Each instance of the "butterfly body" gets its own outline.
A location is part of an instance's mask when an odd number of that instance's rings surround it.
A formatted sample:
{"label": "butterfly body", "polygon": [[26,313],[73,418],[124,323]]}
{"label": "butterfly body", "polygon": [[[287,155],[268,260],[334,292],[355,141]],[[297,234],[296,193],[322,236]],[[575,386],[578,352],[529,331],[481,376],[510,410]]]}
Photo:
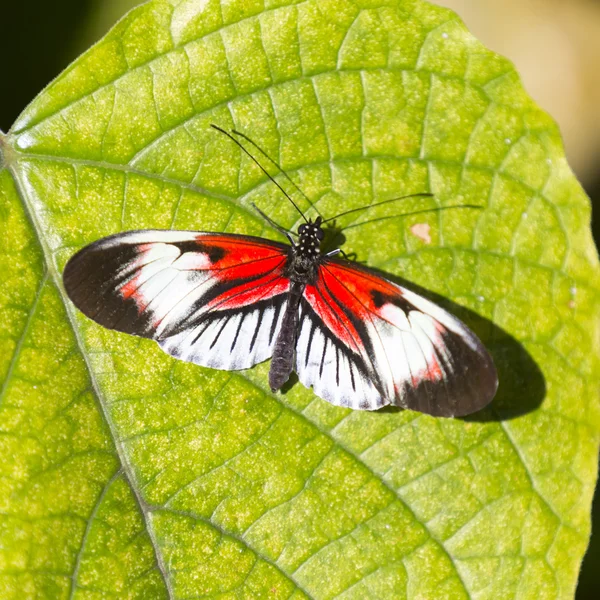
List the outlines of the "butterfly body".
{"label": "butterfly body", "polygon": [[269,375],[269,382],[272,392],[280,389],[288,380],[294,368],[295,349],[298,333],[298,314],[302,295],[307,284],[314,284],[318,277],[318,266],[321,258],[320,247],[324,234],[320,225],[321,219],[317,218],[316,222],[309,221],[299,227],[298,235],[299,239],[297,244],[293,243],[290,247],[285,272],[291,283],[285,312],[280,329],[275,343]]}
{"label": "butterfly body", "polygon": [[324,233],[319,219],[302,224],[291,245],[244,235],[186,231],[145,230],[121,233],[98,241],[80,250],[66,265],[63,278],[67,294],[82,312],[105,327],[156,340],[162,349],[176,358],[208,367],[229,370],[245,369],[272,357],[268,383],[274,392],[282,387],[294,370],[302,383],[333,404],[371,411],[390,404],[442,416],[457,416],[477,411],[492,400],[498,383],[492,359],[476,336],[461,322],[431,302],[363,267],[319,250]]}

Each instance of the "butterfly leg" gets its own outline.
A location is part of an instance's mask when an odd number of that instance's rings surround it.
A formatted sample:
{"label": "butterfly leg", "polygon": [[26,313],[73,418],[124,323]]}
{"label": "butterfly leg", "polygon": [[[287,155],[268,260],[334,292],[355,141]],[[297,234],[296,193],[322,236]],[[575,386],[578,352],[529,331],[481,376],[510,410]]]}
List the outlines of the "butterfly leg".
{"label": "butterfly leg", "polygon": [[344,258],[351,261],[356,259],[356,253],[353,253],[355,252],[349,254],[345,252],[340,248],[338,248],[326,253],[325,256],[328,257],[335,256],[339,254]]}
{"label": "butterfly leg", "polygon": [[292,372],[295,361],[297,337],[298,338],[299,305],[304,286],[296,284],[291,289],[289,293],[286,309],[278,335],[274,346],[271,364],[269,374],[269,384],[272,391],[274,392],[281,388],[288,380]]}

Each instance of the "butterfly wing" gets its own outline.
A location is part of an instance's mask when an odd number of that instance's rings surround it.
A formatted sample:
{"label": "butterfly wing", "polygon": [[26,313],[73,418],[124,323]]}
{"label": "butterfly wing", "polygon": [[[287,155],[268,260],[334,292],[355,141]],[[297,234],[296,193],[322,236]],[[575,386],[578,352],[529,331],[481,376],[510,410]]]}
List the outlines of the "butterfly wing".
{"label": "butterfly wing", "polygon": [[422,297],[381,277],[368,269],[340,260],[327,258],[322,261],[316,283],[305,287],[302,309],[296,368],[300,381],[307,386],[312,386],[318,395],[337,405],[372,410],[391,404],[438,416],[461,416],[480,410],[492,400],[497,388],[497,374],[491,357],[477,337],[464,324],[444,310]]}
{"label": "butterfly wing", "polygon": [[288,251],[287,245],[248,236],[181,231],[143,230],[114,235],[100,240],[84,248],[71,258],[65,267],[63,279],[67,293],[76,306],[91,319],[108,328],[156,340],[164,351],[180,359],[204,366],[229,370],[247,368],[270,357],[276,332],[285,309],[289,280],[283,275]]}

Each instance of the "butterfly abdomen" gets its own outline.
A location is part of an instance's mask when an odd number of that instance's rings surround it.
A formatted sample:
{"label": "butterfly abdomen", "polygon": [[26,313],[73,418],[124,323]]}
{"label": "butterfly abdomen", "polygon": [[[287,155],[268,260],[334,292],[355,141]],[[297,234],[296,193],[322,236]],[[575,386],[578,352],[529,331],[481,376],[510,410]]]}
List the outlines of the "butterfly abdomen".
{"label": "butterfly abdomen", "polygon": [[298,335],[299,313],[299,307],[304,287],[302,284],[296,284],[291,289],[289,293],[286,309],[276,341],[273,350],[273,354],[269,374],[269,384],[272,391],[274,392],[281,388],[288,380],[294,368],[296,353],[296,347]]}

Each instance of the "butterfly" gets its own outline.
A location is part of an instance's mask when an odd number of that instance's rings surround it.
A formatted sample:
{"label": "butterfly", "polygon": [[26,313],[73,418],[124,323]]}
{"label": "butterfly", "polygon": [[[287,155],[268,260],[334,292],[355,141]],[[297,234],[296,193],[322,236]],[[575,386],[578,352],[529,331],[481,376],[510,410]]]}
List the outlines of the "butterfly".
{"label": "butterfly", "polygon": [[[332,219],[307,219],[290,197],[286,195],[304,218],[295,235],[283,229],[260,210],[261,215],[288,238],[289,244],[241,234],[166,230],[143,230],[120,233],[95,241],[72,256],[62,273],[65,290],[76,307],[88,317],[107,328],[155,340],[164,351],[178,359],[214,369],[244,370],[270,358],[269,385],[273,393],[282,388],[295,370],[300,382],[333,405],[373,411],[389,404],[443,417],[462,416],[483,409],[494,397],[498,383],[496,369],[489,353],[470,328],[439,306],[366,267],[339,256],[343,251],[321,252],[325,224]],[[283,190],[232,133],[251,139],[235,130],[230,133],[212,126],[235,141],[257,164]]]}

